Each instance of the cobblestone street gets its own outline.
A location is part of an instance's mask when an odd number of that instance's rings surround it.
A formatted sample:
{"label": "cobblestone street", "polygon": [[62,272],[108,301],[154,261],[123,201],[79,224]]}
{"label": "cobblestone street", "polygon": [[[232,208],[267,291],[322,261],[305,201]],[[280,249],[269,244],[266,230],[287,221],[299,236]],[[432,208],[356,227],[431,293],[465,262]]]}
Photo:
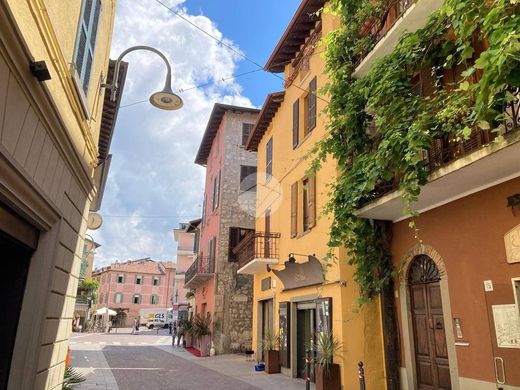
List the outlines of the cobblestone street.
{"label": "cobblestone street", "polygon": [[71,339],[71,365],[88,379],[77,388],[81,390],[106,389],[115,390],[163,389],[182,390],[247,390],[264,389],[275,390],[279,389],[290,390],[306,389],[303,380],[291,379],[280,374],[268,375],[263,372],[254,372],[254,362],[246,362],[242,355],[221,355],[209,358],[198,358],[178,347],[171,347],[171,339],[166,330],[157,331],[142,331],[137,335],[131,335],[129,329],[118,329],[118,333],[102,334],[86,334],[74,335]]}

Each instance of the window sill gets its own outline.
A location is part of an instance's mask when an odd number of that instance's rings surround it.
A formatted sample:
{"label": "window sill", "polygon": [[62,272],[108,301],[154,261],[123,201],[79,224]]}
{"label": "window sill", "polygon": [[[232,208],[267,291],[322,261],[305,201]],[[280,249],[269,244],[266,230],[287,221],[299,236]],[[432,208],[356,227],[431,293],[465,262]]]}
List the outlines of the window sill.
{"label": "window sill", "polygon": [[314,128],[310,130],[298,144],[294,147],[293,146],[293,150],[299,149],[301,145],[305,143],[305,142],[313,133]]}
{"label": "window sill", "polygon": [[89,119],[90,113],[88,107],[87,98],[82,88],[82,84],[75,66],[74,63],[71,63],[70,70],[70,75],[73,83],[75,87],[75,91],[79,99],[85,119]]}
{"label": "window sill", "polygon": [[312,231],[312,227],[310,228],[309,229],[297,234],[294,238],[293,236],[294,239],[299,239],[307,235],[308,234]]}

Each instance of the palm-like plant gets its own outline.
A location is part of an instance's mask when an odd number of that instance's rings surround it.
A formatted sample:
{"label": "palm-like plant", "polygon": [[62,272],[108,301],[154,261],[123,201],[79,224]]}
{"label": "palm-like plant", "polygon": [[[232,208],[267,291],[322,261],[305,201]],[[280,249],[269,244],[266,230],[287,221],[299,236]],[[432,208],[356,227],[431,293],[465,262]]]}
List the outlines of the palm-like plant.
{"label": "palm-like plant", "polygon": [[262,340],[261,345],[262,349],[265,351],[278,350],[280,345],[280,338],[279,334],[274,332],[271,330],[267,330]]}
{"label": "palm-like plant", "polygon": [[327,332],[318,332],[315,336],[315,343],[313,343],[313,348],[316,356],[313,360],[313,363],[322,367],[325,373],[328,373],[332,366],[334,362],[334,356],[340,351],[342,347],[342,343],[335,337],[331,333]]}
{"label": "palm-like plant", "polygon": [[197,337],[200,336],[210,335],[211,333],[210,324],[211,326],[211,317],[209,316],[202,316],[198,314],[194,317],[193,322],[193,335]]}
{"label": "palm-like plant", "polygon": [[69,366],[65,369],[63,384],[62,390],[72,390],[79,384],[85,381],[86,379],[83,375],[79,373],[74,369]]}

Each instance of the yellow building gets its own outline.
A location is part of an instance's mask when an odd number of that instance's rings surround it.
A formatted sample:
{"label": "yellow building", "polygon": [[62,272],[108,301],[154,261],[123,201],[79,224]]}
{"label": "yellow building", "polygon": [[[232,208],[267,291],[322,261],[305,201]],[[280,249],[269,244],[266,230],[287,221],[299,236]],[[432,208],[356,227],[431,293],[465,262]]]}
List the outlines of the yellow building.
{"label": "yellow building", "polygon": [[264,68],[274,73],[284,72],[285,90],[268,95],[259,118],[249,137],[247,148],[258,152],[258,172],[257,185],[256,218],[256,234],[247,236],[234,250],[239,253],[239,274],[254,274],[253,345],[257,347],[257,354],[261,356],[260,343],[269,330],[279,333],[281,337],[280,357],[283,373],[292,377],[304,377],[304,348],[314,339],[316,332],[329,331],[343,344],[334,361],[341,365],[341,381],[344,389],[358,388],[358,361],[364,361],[368,389],[385,389],[383,349],[379,302],[374,302],[353,313],[359,296],[356,284],[352,280],[353,269],[347,265],[347,256],[344,248],[333,251],[339,261],[324,262],[328,249],[329,230],[332,220],[320,212],[327,201],[328,186],[336,174],[335,162],[329,161],[313,176],[307,174],[311,161],[305,159],[313,147],[325,134],[326,117],[322,112],[327,103],[327,97],[315,93],[328,82],[324,72],[323,45],[319,39],[335,28],[338,20],[326,12],[319,16],[315,13],[324,6],[325,1],[303,0]]}
{"label": "yellow building", "polygon": [[[5,279],[0,289],[3,297],[10,297],[3,302],[2,314],[6,318],[0,334],[0,388],[16,390],[59,389],[62,383],[82,257],[83,243],[89,211],[98,210],[110,158],[108,152],[119,101],[111,102],[100,87],[112,77],[114,63],[108,58],[115,15],[115,0],[77,0],[71,1],[5,0],[0,3],[0,246],[2,254]],[[125,74],[124,70],[120,75],[120,86]]]}

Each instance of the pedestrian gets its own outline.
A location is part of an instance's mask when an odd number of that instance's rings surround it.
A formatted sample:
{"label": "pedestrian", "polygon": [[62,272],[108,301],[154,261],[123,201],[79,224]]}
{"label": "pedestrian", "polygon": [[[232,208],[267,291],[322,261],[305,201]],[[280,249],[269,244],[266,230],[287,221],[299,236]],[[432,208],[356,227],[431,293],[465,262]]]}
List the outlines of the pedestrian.
{"label": "pedestrian", "polygon": [[134,318],[134,322],[132,328],[131,334],[137,334],[137,333],[139,329],[139,324],[137,318]]}
{"label": "pedestrian", "polygon": [[173,321],[169,323],[169,334],[171,335],[172,333]]}
{"label": "pedestrian", "polygon": [[183,323],[179,323],[176,330],[177,336],[177,346],[181,346],[181,337],[183,336],[183,332],[184,330],[182,324]]}
{"label": "pedestrian", "polygon": [[172,346],[176,345],[175,344],[175,340],[177,333],[177,323],[176,321],[172,321],[171,325],[172,335]]}

